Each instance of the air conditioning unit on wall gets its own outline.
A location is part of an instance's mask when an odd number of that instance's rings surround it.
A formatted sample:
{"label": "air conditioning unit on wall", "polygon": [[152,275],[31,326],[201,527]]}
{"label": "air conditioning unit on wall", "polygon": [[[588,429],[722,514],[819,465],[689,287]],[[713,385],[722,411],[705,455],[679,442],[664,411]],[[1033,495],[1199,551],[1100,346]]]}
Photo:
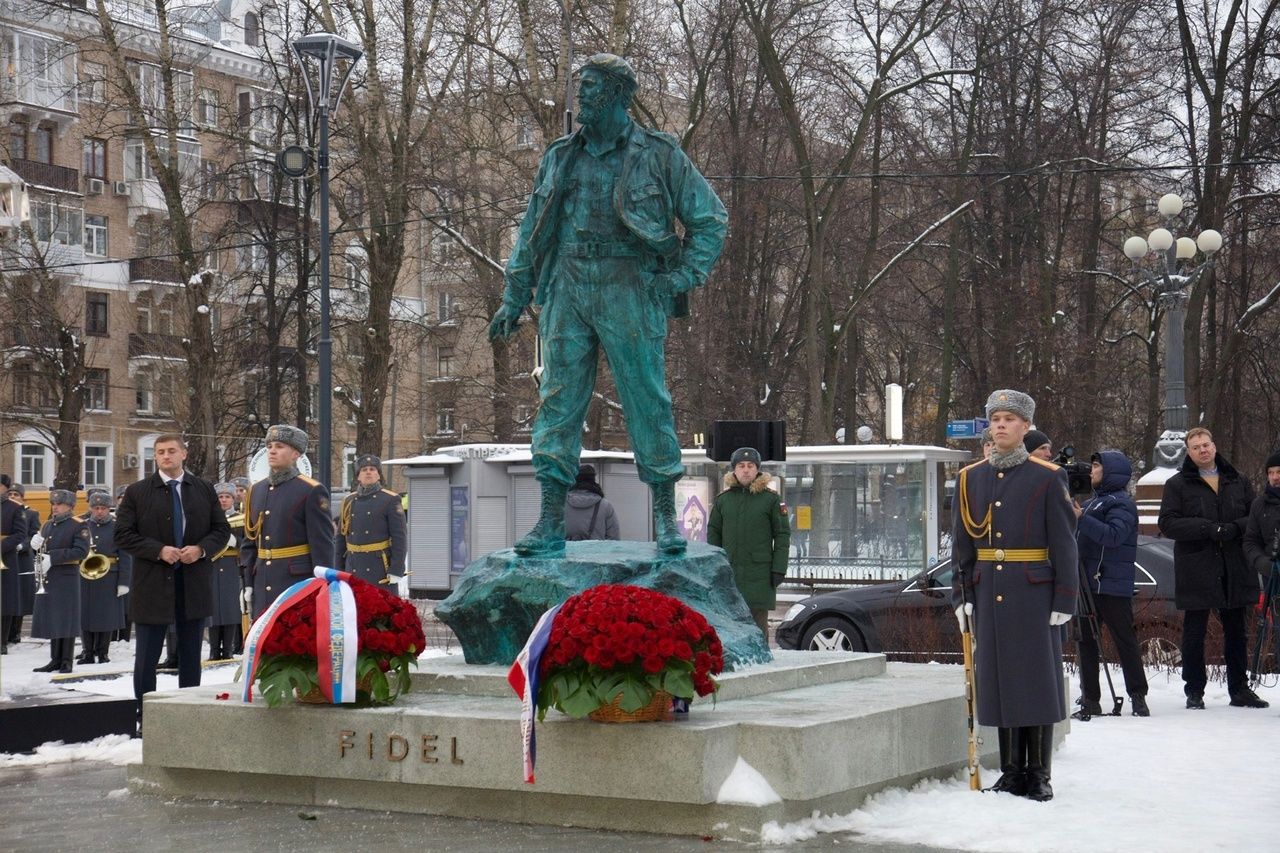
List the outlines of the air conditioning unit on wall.
{"label": "air conditioning unit on wall", "polygon": [[138,468],[139,464],[139,458],[137,454],[131,453],[127,453],[122,455],[122,468],[126,470],[130,470]]}
{"label": "air conditioning unit on wall", "polygon": [[127,182],[123,181],[113,181],[113,194],[117,196],[129,196],[129,187]]}
{"label": "air conditioning unit on wall", "polygon": [[101,178],[88,177],[86,180],[86,195],[101,195],[104,191],[104,182]]}

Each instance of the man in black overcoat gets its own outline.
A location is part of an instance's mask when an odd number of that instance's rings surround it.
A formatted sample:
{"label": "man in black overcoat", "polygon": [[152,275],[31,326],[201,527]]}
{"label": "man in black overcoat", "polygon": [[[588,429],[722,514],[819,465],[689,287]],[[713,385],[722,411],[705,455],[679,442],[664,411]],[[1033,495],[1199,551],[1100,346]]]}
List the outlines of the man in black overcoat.
{"label": "man in black overcoat", "polygon": [[1247,563],[1242,545],[1254,492],[1250,482],[1217,451],[1211,432],[1202,426],[1189,429],[1185,438],[1187,453],[1179,472],[1165,482],[1158,523],[1161,534],[1174,541],[1175,606],[1183,611],[1182,670],[1187,709],[1204,710],[1204,693],[1207,683],[1204,644],[1210,612],[1216,610],[1222,629],[1230,706],[1264,708],[1269,706],[1247,686],[1246,608],[1256,601],[1260,590],[1258,574]]}
{"label": "man in black overcoat", "polygon": [[134,687],[140,715],[144,695],[155,690],[157,664],[165,642],[166,631],[171,624],[176,627],[180,687],[199,686],[203,620],[213,613],[213,559],[229,541],[230,527],[215,494],[213,484],[183,470],[187,452],[183,438],[175,433],[158,436],[154,445],[157,473],[128,487],[117,511],[115,540],[120,550],[133,556],[133,573],[129,613],[136,628]]}
{"label": "man in black overcoat", "polygon": [[7,644],[13,628],[13,623],[21,619],[20,567],[19,548],[25,545],[29,535],[26,529],[26,514],[20,505],[8,499],[11,480],[9,474],[0,474],[0,558],[4,568],[0,570],[0,654],[7,654]]}

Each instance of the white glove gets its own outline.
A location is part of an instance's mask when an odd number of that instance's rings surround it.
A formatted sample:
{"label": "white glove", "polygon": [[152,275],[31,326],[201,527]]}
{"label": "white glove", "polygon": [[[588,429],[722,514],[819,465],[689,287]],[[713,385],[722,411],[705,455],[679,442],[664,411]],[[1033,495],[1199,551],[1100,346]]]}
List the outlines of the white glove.
{"label": "white glove", "polygon": [[117,597],[122,597],[128,594],[130,587],[122,585],[123,586],[118,586],[117,593]]}
{"label": "white glove", "polygon": [[52,565],[50,556],[47,554],[42,554],[39,558],[39,564],[42,570],[46,572],[50,570]]}
{"label": "white glove", "polygon": [[37,532],[30,540],[30,542],[32,549],[38,551],[43,546],[45,539],[41,533]]}
{"label": "white glove", "polygon": [[19,543],[16,547],[16,552],[21,552],[25,549],[25,545],[21,543]]}
{"label": "white glove", "polygon": [[240,598],[244,612],[248,613],[252,613],[252,595],[253,591],[251,587],[245,587],[241,592]]}
{"label": "white glove", "polygon": [[397,590],[397,594],[402,598],[407,598],[409,595],[409,586],[407,576],[395,575],[388,575],[391,584],[395,586]]}
{"label": "white glove", "polygon": [[230,534],[228,541],[223,550],[232,549],[236,548],[237,544],[236,536]]}
{"label": "white glove", "polygon": [[954,609],[961,632],[963,633],[974,611],[974,607],[971,602],[967,602]]}
{"label": "white glove", "polygon": [[1050,626],[1060,626],[1066,624],[1072,618],[1072,614],[1064,613],[1055,611],[1051,613],[1049,621]]}

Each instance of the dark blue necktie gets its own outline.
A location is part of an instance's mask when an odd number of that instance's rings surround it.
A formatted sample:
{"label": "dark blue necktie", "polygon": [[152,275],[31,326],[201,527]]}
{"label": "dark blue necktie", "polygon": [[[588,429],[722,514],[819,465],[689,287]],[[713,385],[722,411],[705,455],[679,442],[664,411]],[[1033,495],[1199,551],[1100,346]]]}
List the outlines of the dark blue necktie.
{"label": "dark blue necktie", "polygon": [[180,490],[181,480],[170,480],[167,484],[171,493],[173,517],[174,545],[179,548],[183,548],[184,520]]}

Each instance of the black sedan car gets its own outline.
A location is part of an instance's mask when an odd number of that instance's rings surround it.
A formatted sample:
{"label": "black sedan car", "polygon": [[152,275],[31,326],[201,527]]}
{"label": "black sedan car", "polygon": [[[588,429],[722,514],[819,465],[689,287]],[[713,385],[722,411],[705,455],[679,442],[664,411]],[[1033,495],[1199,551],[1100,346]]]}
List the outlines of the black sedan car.
{"label": "black sedan car", "polygon": [[[892,660],[957,662],[960,657],[960,639],[951,599],[952,565],[947,559],[909,580],[875,584],[815,595],[791,606],[776,631],[777,644],[785,649],[885,652]],[[1148,663],[1175,663],[1182,616],[1174,607],[1173,560],[1171,540],[1139,536],[1134,605],[1135,621]],[[1115,662],[1114,652],[1107,658]]]}

